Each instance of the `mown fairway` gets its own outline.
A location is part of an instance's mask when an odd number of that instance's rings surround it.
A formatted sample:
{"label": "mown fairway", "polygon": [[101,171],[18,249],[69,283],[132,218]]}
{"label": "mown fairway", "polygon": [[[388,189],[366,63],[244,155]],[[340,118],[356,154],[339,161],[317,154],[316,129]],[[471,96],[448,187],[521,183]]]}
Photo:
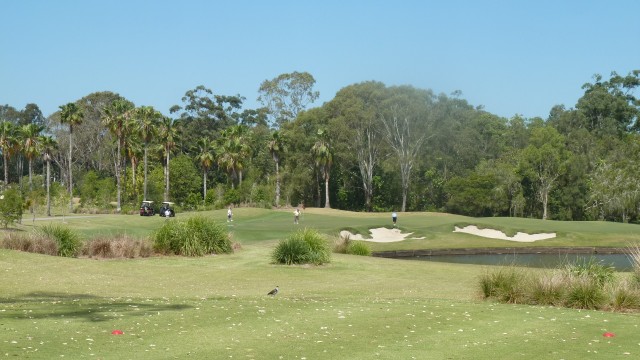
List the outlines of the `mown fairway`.
{"label": "mown fairway", "polygon": [[[198,258],[160,257],[130,260],[71,259],[0,250],[0,357],[42,359],[316,359],[630,359],[640,355],[639,315],[530,306],[496,304],[479,300],[476,279],[486,268],[478,266],[334,255],[332,263],[324,267],[271,265],[270,252],[276,242],[294,230],[292,211],[271,211],[255,209],[236,209],[229,228],[242,247],[236,254]],[[452,233],[453,225],[471,224],[509,231],[558,231],[558,238],[534,245],[625,246],[638,238],[635,225],[603,223],[568,223],[519,219],[474,219],[447,214],[400,214],[399,225],[405,231],[426,239],[387,244],[372,244],[373,249],[473,246],[515,246],[519,244]],[[370,214],[308,209],[301,218],[301,226],[309,226],[333,236],[344,228],[365,233],[368,228],[390,225],[390,214]],[[134,216],[99,216],[65,220],[67,224],[87,237],[124,232],[144,237],[166,219]],[[21,228],[27,230],[46,221],[25,222]],[[265,296],[277,284],[282,291],[275,297]],[[224,211],[203,213],[224,221]],[[602,337],[606,331],[617,335],[611,338]],[[112,335],[112,330],[121,330],[123,335]]]}

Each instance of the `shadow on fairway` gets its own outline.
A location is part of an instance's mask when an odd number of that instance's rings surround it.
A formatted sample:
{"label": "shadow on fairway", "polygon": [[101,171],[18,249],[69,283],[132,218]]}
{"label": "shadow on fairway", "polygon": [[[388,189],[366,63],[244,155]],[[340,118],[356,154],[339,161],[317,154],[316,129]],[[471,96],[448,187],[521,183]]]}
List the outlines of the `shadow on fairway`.
{"label": "shadow on fairway", "polygon": [[0,304],[4,304],[4,311],[0,312],[0,319],[6,318],[30,320],[35,319],[78,319],[93,322],[107,321],[124,316],[146,316],[168,311],[180,311],[194,307],[182,304],[170,304],[166,299],[155,299],[142,302],[129,301],[125,298],[107,298],[86,294],[70,294],[51,292],[33,292],[20,297],[4,298],[0,297]]}

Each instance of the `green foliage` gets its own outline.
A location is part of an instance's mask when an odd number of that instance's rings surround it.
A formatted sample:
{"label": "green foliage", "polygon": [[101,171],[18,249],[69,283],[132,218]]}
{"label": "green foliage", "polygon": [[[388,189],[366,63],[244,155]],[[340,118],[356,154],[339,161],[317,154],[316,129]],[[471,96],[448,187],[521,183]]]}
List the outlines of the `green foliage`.
{"label": "green foliage", "polygon": [[371,256],[372,251],[371,250],[369,246],[364,242],[360,241],[353,241],[351,242],[350,242],[346,250],[347,254],[363,256]]}
{"label": "green foliage", "polygon": [[212,219],[201,216],[195,216],[184,220],[167,219],[163,225],[152,235],[155,251],[164,254],[171,254],[187,256],[202,256],[208,254],[213,254],[230,253],[233,251],[229,234],[223,226]]}
{"label": "green foliage", "polygon": [[280,241],[272,253],[272,259],[274,263],[290,265],[295,264],[308,264],[321,265],[330,261],[330,251],[327,242],[317,230],[305,228],[297,231],[291,235],[286,239]]}
{"label": "green foliage", "polygon": [[241,198],[239,192],[234,188],[227,188],[224,192],[223,202],[226,204],[237,204],[241,202]]}
{"label": "green foliage", "polygon": [[484,298],[497,298],[499,301],[509,303],[524,303],[526,298],[526,285],[529,280],[524,270],[513,266],[505,266],[493,272],[489,272],[481,275],[479,283],[481,292]]}
{"label": "green foliage", "polygon": [[72,230],[68,227],[57,225],[46,225],[38,229],[40,236],[54,240],[57,245],[58,255],[64,257],[75,257],[79,254],[83,244],[78,233]]}
{"label": "green foliage", "polygon": [[615,277],[615,268],[611,265],[605,265],[599,262],[593,257],[587,258],[580,258],[574,262],[566,264],[564,269],[569,276],[581,278],[585,278],[589,280],[594,281],[597,285],[602,286],[613,281]]}
{"label": "green foliage", "polygon": [[566,306],[573,308],[597,310],[602,308],[608,299],[601,285],[593,279],[586,277],[581,277],[573,280],[567,292]]}
{"label": "green foliage", "polygon": [[10,223],[12,224],[22,218],[23,210],[23,201],[22,196],[19,190],[15,188],[9,188],[0,194],[0,222],[6,229]]}
{"label": "green foliage", "polygon": [[201,194],[202,188],[202,175],[195,166],[193,159],[186,155],[179,155],[170,160],[170,200],[178,204],[186,203],[190,194]]}

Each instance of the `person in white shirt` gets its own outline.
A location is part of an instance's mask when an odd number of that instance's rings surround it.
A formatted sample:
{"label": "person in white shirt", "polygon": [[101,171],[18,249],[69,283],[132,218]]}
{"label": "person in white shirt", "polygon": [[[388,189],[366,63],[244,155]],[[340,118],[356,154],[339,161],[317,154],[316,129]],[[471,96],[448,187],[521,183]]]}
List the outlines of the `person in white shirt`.
{"label": "person in white shirt", "polygon": [[227,222],[233,221],[232,216],[233,215],[232,212],[231,207],[228,208],[227,217]]}
{"label": "person in white shirt", "polygon": [[299,222],[299,220],[300,212],[298,208],[296,208],[296,210],[294,212],[294,224],[298,224]]}
{"label": "person in white shirt", "polygon": [[394,227],[396,227],[397,223],[397,213],[394,211],[392,214],[392,218]]}

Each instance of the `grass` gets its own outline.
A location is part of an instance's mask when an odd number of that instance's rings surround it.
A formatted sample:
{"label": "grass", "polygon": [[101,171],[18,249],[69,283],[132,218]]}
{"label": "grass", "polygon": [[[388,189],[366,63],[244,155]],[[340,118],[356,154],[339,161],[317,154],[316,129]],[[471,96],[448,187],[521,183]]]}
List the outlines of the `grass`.
{"label": "grass", "polygon": [[[574,359],[631,358],[640,353],[637,337],[639,315],[514,304],[499,304],[482,300],[477,287],[479,276],[487,266],[411,261],[333,254],[331,263],[320,266],[288,266],[271,264],[270,254],[278,241],[296,230],[289,212],[236,208],[233,224],[225,224],[243,248],[233,254],[190,258],[176,256],[101,260],[55,257],[0,249],[0,356],[37,359],[65,358],[126,359],[222,358],[275,359],[492,359],[535,358]],[[429,238],[411,245],[434,244],[443,247],[451,243],[485,247],[488,241],[452,232],[452,224],[472,223],[475,219],[433,214],[400,214],[399,227]],[[334,237],[345,226],[362,231],[390,223],[387,214],[365,214],[307,209],[301,218],[302,225]],[[148,234],[162,225],[164,219],[109,215],[95,218],[65,219],[66,224],[87,237],[109,233]],[[564,244],[597,244],[598,226],[611,229],[607,238],[626,243],[636,237],[622,224],[575,224],[575,236],[568,224],[525,222],[531,229],[544,225],[564,229],[556,241]],[[477,219],[481,222],[496,221],[501,229],[523,230],[517,222]],[[211,211],[203,214],[224,221],[224,211]],[[26,232],[47,222],[35,222],[21,226]],[[275,298],[265,294],[277,284],[281,291]],[[604,331],[617,334],[612,338],[602,337]],[[124,335],[111,335],[112,330],[122,330]],[[177,213],[178,218],[191,216]]]}

